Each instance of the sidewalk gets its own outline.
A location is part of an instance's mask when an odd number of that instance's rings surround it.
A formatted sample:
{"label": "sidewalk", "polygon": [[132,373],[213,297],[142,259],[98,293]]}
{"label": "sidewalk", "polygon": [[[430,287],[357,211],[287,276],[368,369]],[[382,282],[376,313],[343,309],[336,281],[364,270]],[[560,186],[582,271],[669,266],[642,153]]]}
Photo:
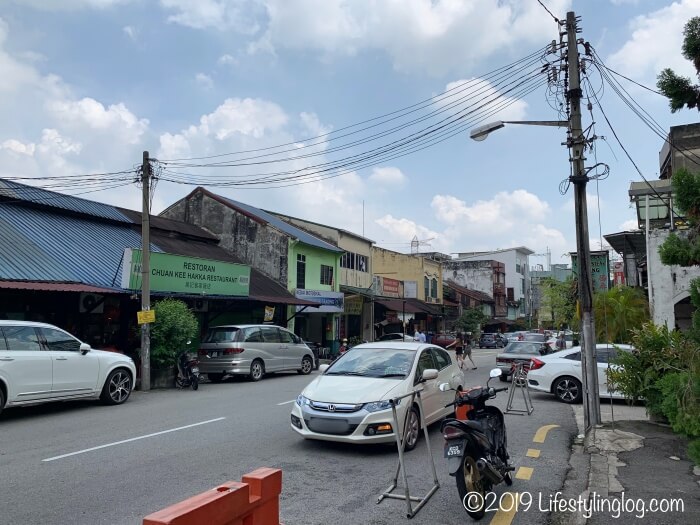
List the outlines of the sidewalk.
{"label": "sidewalk", "polygon": [[[619,401],[601,401],[602,425],[592,430],[584,441],[582,435],[573,443],[569,474],[562,490],[561,499],[587,505],[587,509],[552,512],[550,523],[558,525],[598,525],[612,523],[631,524],[641,521],[653,524],[695,525],[700,523],[700,468],[695,467],[686,455],[687,441],[672,432],[668,426],[649,422],[644,406],[629,406]],[[572,406],[581,433],[583,425],[582,406]],[[661,509],[653,508],[660,504]]]}

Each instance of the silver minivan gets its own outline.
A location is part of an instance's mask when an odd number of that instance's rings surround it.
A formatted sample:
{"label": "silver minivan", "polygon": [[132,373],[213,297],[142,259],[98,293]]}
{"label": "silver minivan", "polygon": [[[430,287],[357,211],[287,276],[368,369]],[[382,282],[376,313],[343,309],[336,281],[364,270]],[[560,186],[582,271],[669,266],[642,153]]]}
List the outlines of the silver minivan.
{"label": "silver minivan", "polygon": [[210,381],[219,382],[227,375],[246,375],[253,381],[259,381],[265,373],[296,370],[300,374],[310,374],[314,365],[314,356],[312,350],[296,335],[281,327],[273,325],[225,325],[209,328],[199,347],[200,365],[200,373],[206,373]]}

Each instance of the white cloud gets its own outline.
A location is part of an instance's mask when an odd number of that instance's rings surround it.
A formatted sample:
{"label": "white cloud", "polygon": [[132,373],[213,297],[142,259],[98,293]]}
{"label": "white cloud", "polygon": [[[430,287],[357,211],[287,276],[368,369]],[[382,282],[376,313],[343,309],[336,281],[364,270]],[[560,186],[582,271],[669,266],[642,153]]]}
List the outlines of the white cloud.
{"label": "white cloud", "polygon": [[440,238],[440,234],[409,219],[393,217],[390,213],[379,218],[375,222],[389,233],[392,240],[398,243],[405,243],[409,246],[414,236],[417,236],[419,240],[423,240],[432,242]]}
{"label": "white cloud", "polygon": [[621,231],[631,231],[639,229],[638,226],[638,221],[635,219],[629,219],[620,224],[619,229]]}
{"label": "white cloud", "polygon": [[76,10],[86,8],[92,8],[103,9],[108,8],[122,4],[126,4],[135,0],[11,0],[26,7],[32,7],[38,9],[50,11],[67,10]]}
{"label": "white cloud", "polygon": [[229,54],[225,54],[220,57],[219,58],[217,62],[220,65],[235,65],[239,62],[238,61],[235,57]]}
{"label": "white cloud", "polygon": [[168,17],[168,21],[196,29],[213,28],[221,30],[233,29],[244,34],[255,34],[259,29],[255,16],[260,13],[257,0],[160,0],[160,4],[166,9],[176,13]]}
{"label": "white cloud", "polygon": [[137,41],[137,30],[134,26],[127,25],[122,28],[123,32],[133,41]]}
{"label": "white cloud", "polygon": [[450,82],[445,89],[446,94],[438,101],[442,106],[451,107],[458,107],[467,99],[475,99],[481,107],[480,112],[494,111],[489,116],[489,121],[500,120],[521,120],[525,118],[528,105],[524,100],[510,97],[504,95],[488,81],[476,78],[471,78]]}
{"label": "white cloud", "polygon": [[692,63],[684,58],[681,53],[684,27],[688,20],[700,12],[700,0],[681,0],[649,14],[637,17],[630,23],[631,37],[622,47],[608,58],[607,62],[610,67],[622,73],[653,84],[657,75],[666,67],[670,67],[677,73],[694,78],[694,69]]}
{"label": "white cloud", "polygon": [[214,81],[210,76],[203,73],[197,73],[195,77],[196,83],[201,87],[206,90],[212,89],[214,86]]}
{"label": "white cloud", "polygon": [[14,139],[9,139],[0,144],[0,148],[20,155],[33,156],[37,146],[33,143],[26,143],[26,144]]}
{"label": "white cloud", "polygon": [[395,167],[374,167],[368,181],[374,185],[396,188],[404,186],[408,179],[404,173],[399,169]]}
{"label": "white cloud", "polygon": [[[500,50],[533,46],[556,37],[557,28],[551,18],[537,3],[518,0],[475,0],[471,2],[456,0],[388,0],[384,1],[368,0],[247,0],[243,1],[227,0],[161,0],[161,6],[175,13],[169,16],[169,21],[196,28],[212,28],[223,31],[232,29],[246,35],[258,35],[249,46],[249,52],[266,52],[274,54],[276,49],[316,50],[323,58],[352,55],[369,50],[380,50],[388,54],[396,69],[436,74],[452,71],[460,71]],[[549,9],[562,17],[571,4],[571,0],[548,0]]]}

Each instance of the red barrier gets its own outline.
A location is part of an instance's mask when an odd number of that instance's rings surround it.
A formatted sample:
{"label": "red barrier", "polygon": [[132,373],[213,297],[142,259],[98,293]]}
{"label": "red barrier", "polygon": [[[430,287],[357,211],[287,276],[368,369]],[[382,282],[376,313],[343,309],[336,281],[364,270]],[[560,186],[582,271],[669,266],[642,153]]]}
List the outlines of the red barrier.
{"label": "red barrier", "polygon": [[143,520],[143,525],[184,525],[195,524],[218,525],[281,525],[279,519],[279,498],[282,486],[282,473],[281,469],[260,468],[242,477],[242,482],[232,481],[146,516]]}

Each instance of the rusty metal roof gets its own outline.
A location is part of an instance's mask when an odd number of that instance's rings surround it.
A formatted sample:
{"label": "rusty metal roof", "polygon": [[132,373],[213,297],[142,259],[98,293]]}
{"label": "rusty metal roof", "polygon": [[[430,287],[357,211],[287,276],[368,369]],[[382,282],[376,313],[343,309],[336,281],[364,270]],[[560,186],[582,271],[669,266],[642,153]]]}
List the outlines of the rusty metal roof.
{"label": "rusty metal roof", "polygon": [[88,285],[81,283],[54,282],[22,281],[6,281],[0,280],[0,289],[14,289],[40,291],[73,292],[100,293],[100,294],[109,293],[123,293],[122,289],[100,287]]}

